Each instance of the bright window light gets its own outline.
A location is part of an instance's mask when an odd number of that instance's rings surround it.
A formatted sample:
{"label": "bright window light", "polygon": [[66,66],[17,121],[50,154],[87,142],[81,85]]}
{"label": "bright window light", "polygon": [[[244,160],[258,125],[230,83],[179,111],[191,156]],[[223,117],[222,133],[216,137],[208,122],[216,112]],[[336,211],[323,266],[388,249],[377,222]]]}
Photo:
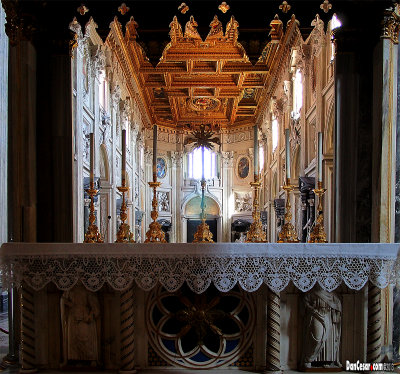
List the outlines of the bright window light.
{"label": "bright window light", "polygon": [[274,152],[278,145],[278,123],[277,119],[273,119],[272,124],[272,151]]}
{"label": "bright window light", "polygon": [[292,118],[296,119],[300,118],[300,112],[302,105],[303,88],[302,79],[302,75],[300,69],[297,69],[295,74],[294,85],[293,105]]}
{"label": "bright window light", "polygon": [[[200,180],[202,177],[202,149],[198,148],[191,152],[188,156],[188,177]],[[204,151],[204,176],[207,180],[213,178],[217,176],[216,153],[213,152],[205,148]]]}
{"label": "bright window light", "polygon": [[264,148],[261,146],[259,149],[259,166],[260,170],[263,170],[264,166]]}
{"label": "bright window light", "polygon": [[331,30],[333,30],[342,26],[342,24],[340,20],[338,19],[336,14],[334,14],[331,21]]}

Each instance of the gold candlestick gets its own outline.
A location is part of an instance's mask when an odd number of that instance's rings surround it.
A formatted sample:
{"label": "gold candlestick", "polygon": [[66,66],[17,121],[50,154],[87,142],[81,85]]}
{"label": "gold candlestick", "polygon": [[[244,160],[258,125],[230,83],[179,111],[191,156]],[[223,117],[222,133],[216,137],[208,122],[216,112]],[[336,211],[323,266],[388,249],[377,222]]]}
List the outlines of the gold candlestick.
{"label": "gold candlestick", "polygon": [[266,234],[262,228],[262,223],[260,218],[259,203],[259,189],[261,186],[261,182],[259,176],[255,174],[254,177],[254,181],[249,183],[254,188],[253,211],[252,213],[253,221],[250,226],[248,233],[247,232],[246,242],[263,243],[267,243]]}
{"label": "gold candlestick", "polygon": [[166,243],[165,237],[165,233],[162,231],[161,226],[157,221],[158,215],[158,204],[156,192],[161,183],[156,181],[156,174],[153,174],[153,182],[148,182],[149,185],[153,190],[152,208],[151,217],[154,221],[149,224],[149,229],[146,233],[146,239],[144,243]]}
{"label": "gold candlestick", "polygon": [[[194,238],[193,243],[213,243],[213,235],[209,228],[209,225],[205,222],[206,220],[204,205],[204,195],[206,183],[206,180],[203,178],[201,182],[202,194],[202,203],[201,210],[202,208],[201,218],[202,222],[198,227],[196,233],[194,234]],[[204,166],[204,162],[203,160],[203,164]]]}
{"label": "gold candlestick", "polygon": [[292,218],[290,199],[289,193],[294,189],[294,186],[290,184],[290,179],[286,177],[286,184],[282,187],[286,192],[286,196],[285,219],[285,223],[280,232],[278,239],[278,243],[298,243],[299,241],[298,236],[294,227],[291,222]]}
{"label": "gold candlestick", "polygon": [[104,243],[104,241],[99,231],[98,227],[94,224],[96,217],[95,218],[94,197],[98,192],[99,191],[94,188],[94,183],[91,179],[90,186],[90,188],[85,190],[90,197],[91,201],[90,204],[89,225],[85,234],[85,238],[84,243]]}
{"label": "gold candlestick", "polygon": [[314,193],[318,196],[318,200],[317,215],[316,223],[310,235],[309,243],[327,243],[326,234],[324,228],[323,210],[322,203],[323,194],[325,193],[326,189],[322,187],[322,182],[318,180],[318,188],[314,189]]}
{"label": "gold candlestick", "polygon": [[124,179],[123,180],[123,185],[119,187],[117,187],[118,189],[122,194],[122,202],[120,210],[120,215],[121,223],[119,229],[117,233],[117,238],[116,243],[135,243],[135,240],[133,238],[133,234],[130,230],[130,226],[124,222],[128,219],[128,217],[126,212],[127,208],[127,206],[125,198],[125,193],[129,192],[129,187],[125,186]]}

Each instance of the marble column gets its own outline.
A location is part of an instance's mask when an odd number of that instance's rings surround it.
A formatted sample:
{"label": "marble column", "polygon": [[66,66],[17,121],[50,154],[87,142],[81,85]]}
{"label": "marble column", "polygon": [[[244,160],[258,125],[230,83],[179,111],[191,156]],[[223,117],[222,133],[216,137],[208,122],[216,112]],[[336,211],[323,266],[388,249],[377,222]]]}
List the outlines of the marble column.
{"label": "marble column", "polygon": [[[372,164],[379,159],[373,149],[373,102],[371,93],[375,91],[373,71],[374,64],[373,57],[373,51],[379,38],[378,28],[383,5],[376,2],[372,2],[365,7],[372,15],[370,20],[360,17],[355,18],[352,22],[337,29],[335,36],[337,47],[337,53],[334,61],[336,70],[335,85],[335,147],[334,151],[335,187],[335,235],[333,240],[337,242],[370,242],[372,238],[372,220],[371,220],[373,185],[376,184],[372,175]],[[356,4],[349,4],[346,8],[346,14],[341,13],[340,6],[337,10],[338,18],[344,20],[351,10],[358,12]]]}
{"label": "marble column", "polygon": [[36,50],[31,42],[23,41],[10,48],[9,85],[13,89],[9,91],[9,183],[9,228],[10,232],[9,239],[15,241],[25,241],[32,242],[36,241],[36,210],[37,204],[36,187],[37,183],[36,172],[36,140],[37,136],[36,125],[36,79],[37,75]]}
{"label": "marble column", "polygon": [[228,152],[222,152],[222,162],[223,166],[222,171],[223,200],[222,204],[223,208],[222,216],[223,222],[223,237],[218,241],[230,242],[231,232],[230,211],[234,208],[229,206],[229,203],[232,192],[233,176],[233,166],[234,154],[232,150]]}
{"label": "marble column", "polygon": [[182,190],[183,172],[182,168],[183,164],[183,152],[177,151],[171,151],[172,177],[172,186],[171,195],[172,202],[171,206],[172,212],[172,229],[171,233],[170,242],[181,242],[182,234],[181,215],[181,196]]}
{"label": "marble column", "polygon": [[400,24],[399,6],[384,11],[383,27],[381,39],[374,52],[374,84],[373,113],[374,127],[373,131],[374,145],[374,152],[377,156],[373,161],[373,179],[379,183],[374,183],[373,196],[373,241],[386,242],[393,242],[395,235],[395,204],[396,148],[397,108],[397,86],[398,52],[398,36]]}
{"label": "marble column", "polygon": [[0,243],[3,243],[7,241],[7,167],[8,159],[7,155],[8,131],[8,53],[9,47],[8,42],[8,38],[4,31],[5,15],[3,8],[0,6],[0,96],[3,100],[0,100],[0,217],[2,217],[2,225],[0,225]]}

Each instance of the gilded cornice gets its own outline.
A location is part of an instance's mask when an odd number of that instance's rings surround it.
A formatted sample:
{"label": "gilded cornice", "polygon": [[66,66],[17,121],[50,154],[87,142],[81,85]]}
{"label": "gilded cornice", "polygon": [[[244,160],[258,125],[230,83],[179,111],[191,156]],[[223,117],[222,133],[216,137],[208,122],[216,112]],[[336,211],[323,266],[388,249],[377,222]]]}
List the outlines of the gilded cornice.
{"label": "gilded cornice", "polygon": [[267,81],[270,85],[266,85],[257,111],[255,123],[259,124],[262,119],[262,116],[270,102],[271,99],[275,94],[278,87],[278,83],[283,81],[284,71],[287,67],[290,59],[290,54],[292,47],[298,43],[304,43],[298,26],[298,22],[293,14],[290,21],[288,22],[286,30],[279,43],[279,48],[277,53],[275,56],[274,61],[269,74],[270,79]]}

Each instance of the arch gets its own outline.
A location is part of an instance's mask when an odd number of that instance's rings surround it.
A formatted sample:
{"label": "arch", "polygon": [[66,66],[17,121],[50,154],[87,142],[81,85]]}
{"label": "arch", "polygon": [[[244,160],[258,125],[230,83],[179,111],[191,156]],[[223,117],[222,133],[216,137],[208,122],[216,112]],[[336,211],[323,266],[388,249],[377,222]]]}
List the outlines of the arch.
{"label": "arch", "polygon": [[[183,215],[185,215],[187,204],[193,200],[194,199],[198,198],[199,200],[199,205],[200,207],[201,196],[202,195],[197,192],[193,192],[186,197],[182,203],[181,207],[181,211]],[[218,208],[218,214],[216,215],[220,216],[222,211],[222,206],[219,200],[214,196],[208,193],[205,193],[205,198],[208,199],[212,200],[210,204],[217,204]],[[207,199],[206,201],[206,206],[207,204]]]}
{"label": "arch", "polygon": [[108,157],[107,148],[105,144],[101,144],[100,147],[100,176],[101,180],[110,181],[110,177],[109,164]]}
{"label": "arch", "polygon": [[[184,214],[186,216],[198,216],[200,213],[201,196],[199,195],[194,197],[193,197],[185,203]],[[210,216],[220,216],[220,209],[219,205],[216,200],[209,196],[205,196],[205,213]]]}

